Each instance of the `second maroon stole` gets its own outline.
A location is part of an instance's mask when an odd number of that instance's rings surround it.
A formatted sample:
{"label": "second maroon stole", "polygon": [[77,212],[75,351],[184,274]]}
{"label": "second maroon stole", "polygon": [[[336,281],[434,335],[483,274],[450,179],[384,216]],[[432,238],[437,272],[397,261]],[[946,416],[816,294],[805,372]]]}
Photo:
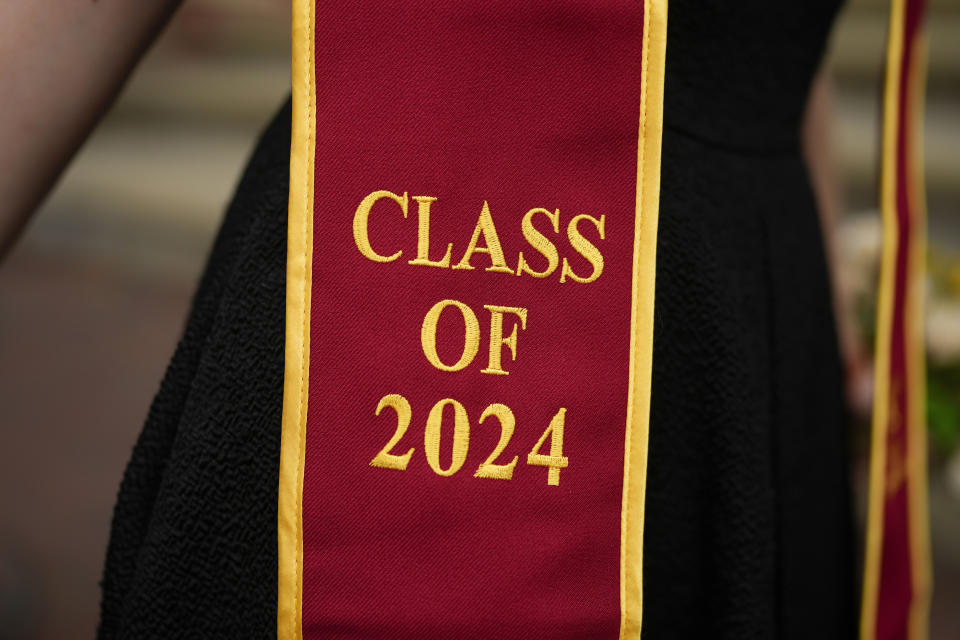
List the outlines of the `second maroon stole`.
{"label": "second maroon stole", "polygon": [[927,497],[924,339],[925,209],[922,188],[920,148],[922,93],[925,70],[923,28],[925,0],[892,0],[884,101],[884,119],[880,201],[883,218],[884,238],[878,300],[875,394],[861,628],[862,640],[919,640],[926,638],[931,590],[931,575]]}

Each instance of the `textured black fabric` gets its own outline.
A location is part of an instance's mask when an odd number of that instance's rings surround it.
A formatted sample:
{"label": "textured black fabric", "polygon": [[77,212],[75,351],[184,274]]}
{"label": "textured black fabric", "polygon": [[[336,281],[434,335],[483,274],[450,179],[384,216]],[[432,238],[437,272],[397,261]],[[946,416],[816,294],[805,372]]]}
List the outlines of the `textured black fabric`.
{"label": "textured black fabric", "polygon": [[277,550],[276,540],[279,443],[282,397],[286,215],[291,110],[287,104],[266,131],[231,204],[197,292],[187,326],[150,412],[124,477],[114,516],[102,587],[100,638],[264,638],[276,634]]}
{"label": "textured black fabric", "polygon": [[[644,558],[644,638],[852,638],[855,615],[852,532],[840,373],[819,224],[798,146],[799,118],[835,9],[833,0],[784,3],[671,0],[669,21],[655,321],[653,390]],[[276,511],[282,394],[285,246],[290,116],[287,104],[266,131],[230,207],[199,288],[184,335],[148,417],[121,486],[103,580],[101,639],[163,637],[262,638],[276,635]]]}

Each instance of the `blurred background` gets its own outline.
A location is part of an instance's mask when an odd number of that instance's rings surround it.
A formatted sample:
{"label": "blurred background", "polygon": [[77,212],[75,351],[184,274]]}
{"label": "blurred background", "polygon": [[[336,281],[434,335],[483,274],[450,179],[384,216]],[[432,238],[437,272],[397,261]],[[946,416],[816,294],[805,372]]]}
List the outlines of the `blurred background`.
{"label": "blurred background", "polygon": [[[226,204],[259,132],[289,92],[289,3],[281,0],[189,0],[142,64],[117,103],[78,156],[0,271],[0,640],[53,640],[92,637],[97,622],[100,578],[113,503],[128,456],[183,326],[193,289]],[[930,475],[935,581],[932,638],[956,638],[960,624],[960,452],[960,0],[930,0],[930,68],[926,113],[926,167],[930,236],[928,320]],[[840,237],[843,281],[855,295],[854,315],[867,341],[871,335],[880,237],[876,177],[881,83],[889,0],[849,0],[832,39],[828,60],[836,78],[834,140],[844,204]],[[863,495],[867,454],[865,423],[853,429],[855,487]]]}

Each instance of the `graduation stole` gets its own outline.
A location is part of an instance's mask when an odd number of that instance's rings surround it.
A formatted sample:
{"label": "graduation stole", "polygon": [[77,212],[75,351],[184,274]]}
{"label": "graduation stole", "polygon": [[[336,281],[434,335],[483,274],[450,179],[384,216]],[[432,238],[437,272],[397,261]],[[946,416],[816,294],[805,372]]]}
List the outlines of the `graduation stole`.
{"label": "graduation stole", "polygon": [[892,0],[885,81],[880,200],[883,220],[883,243],[877,311],[877,328],[875,354],[875,390],[871,444],[868,515],[861,618],[862,640],[926,639],[932,583],[927,498],[925,372],[923,325],[926,246],[925,211],[921,173],[922,103],[926,48],[922,29],[926,0]]}
{"label": "graduation stole", "polygon": [[[278,638],[355,638],[364,630],[395,638],[551,638],[561,627],[588,637],[638,639],[642,620],[642,543],[647,451],[667,0],[580,3],[575,6],[501,2],[423,7],[364,1],[333,7],[315,0],[293,0],[293,123],[288,241],[285,383],[278,511]],[[926,495],[922,323],[924,216],[917,158],[923,55],[919,42],[923,0],[893,0],[886,83],[882,177],[884,244],[878,311],[876,388],[861,636],[865,638],[924,638],[930,583]]]}
{"label": "graduation stole", "polygon": [[646,473],[666,19],[666,0],[445,3],[293,0],[293,122],[288,244],[285,380],[279,503],[278,637],[295,638],[552,638],[560,628],[593,638],[638,638],[641,622],[643,508]]}

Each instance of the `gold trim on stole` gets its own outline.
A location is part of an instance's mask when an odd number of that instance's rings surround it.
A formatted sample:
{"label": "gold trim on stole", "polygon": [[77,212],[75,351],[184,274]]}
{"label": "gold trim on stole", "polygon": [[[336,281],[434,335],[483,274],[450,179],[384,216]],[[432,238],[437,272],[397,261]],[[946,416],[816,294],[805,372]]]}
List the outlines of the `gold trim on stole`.
{"label": "gold trim on stole", "polygon": [[643,538],[649,431],[650,397],[652,374],[653,316],[655,290],[656,246],[660,184],[660,172],[666,43],[667,0],[645,0],[637,174],[635,240],[634,238],[629,380],[621,522],[620,583],[621,622],[619,640],[636,640],[640,638],[642,619],[643,572]]}
{"label": "gold trim on stole", "polygon": [[278,640],[300,640],[302,636],[302,583],[303,553],[301,500],[304,471],[305,439],[309,367],[314,169],[316,124],[315,119],[314,0],[293,0],[292,13],[292,126],[288,220],[284,382],[278,504],[278,587],[277,632]]}

